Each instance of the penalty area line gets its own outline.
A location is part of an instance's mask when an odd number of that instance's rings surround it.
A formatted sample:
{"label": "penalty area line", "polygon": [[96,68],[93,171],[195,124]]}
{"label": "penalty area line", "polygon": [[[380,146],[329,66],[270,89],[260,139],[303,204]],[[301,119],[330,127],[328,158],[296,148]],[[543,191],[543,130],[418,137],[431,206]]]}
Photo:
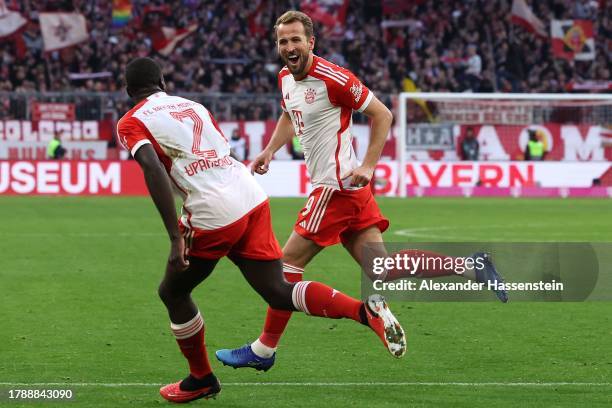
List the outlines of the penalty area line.
{"label": "penalty area line", "polygon": [[[492,382],[221,382],[222,386],[230,386],[243,387],[256,386],[279,387],[299,387],[303,386],[332,387],[348,387],[393,386],[446,386],[469,387],[546,387],[569,386],[587,387],[591,386],[602,387],[611,387],[612,383],[606,382]],[[41,383],[9,382],[0,382],[0,386],[47,387],[106,387],[110,388],[129,387],[159,387],[165,385],[160,383],[98,383],[94,382],[66,383],[57,382]]]}

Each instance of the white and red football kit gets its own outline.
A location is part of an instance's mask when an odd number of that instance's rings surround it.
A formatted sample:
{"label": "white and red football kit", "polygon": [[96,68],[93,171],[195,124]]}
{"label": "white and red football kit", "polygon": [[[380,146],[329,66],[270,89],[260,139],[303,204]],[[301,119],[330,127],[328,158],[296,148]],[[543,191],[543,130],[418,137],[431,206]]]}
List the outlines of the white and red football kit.
{"label": "white and red football kit", "polygon": [[168,95],[164,92],[158,92],[143,100],[121,118],[117,126],[118,140],[134,155],[144,144],[151,144],[176,187],[182,192],[184,203],[180,220],[180,227],[186,239],[189,255],[210,259],[216,259],[226,255],[233,255],[255,259],[268,260],[281,258],[282,254],[271,227],[267,196],[244,165],[231,158],[229,144],[209,111],[201,104],[182,98]]}
{"label": "white and red football kit", "polygon": [[284,111],[288,113],[292,121],[295,133],[299,138],[304,151],[306,164],[313,186],[313,190],[304,208],[300,211],[295,227],[296,232],[322,246],[327,246],[346,241],[354,233],[374,225],[384,232],[389,226],[388,220],[382,216],[369,188],[350,186],[350,172],[359,166],[352,144],[353,139],[350,130],[352,123],[352,114],[354,110],[362,112],[366,109],[373,97],[371,91],[359,81],[357,77],[348,70],[315,55],[313,62],[305,78],[296,81],[286,66],[279,72],[278,81],[282,95],[281,104]]}

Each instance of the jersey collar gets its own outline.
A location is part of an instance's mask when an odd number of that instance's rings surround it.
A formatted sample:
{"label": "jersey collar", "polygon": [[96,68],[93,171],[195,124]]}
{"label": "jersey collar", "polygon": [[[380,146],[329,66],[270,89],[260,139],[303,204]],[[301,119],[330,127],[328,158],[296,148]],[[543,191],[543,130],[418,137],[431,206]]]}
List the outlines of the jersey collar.
{"label": "jersey collar", "polygon": [[160,91],[150,95],[147,99],[148,100],[154,98],[162,97],[167,95],[165,91]]}
{"label": "jersey collar", "polygon": [[320,59],[319,57],[313,54],[313,62],[306,76],[311,76],[315,69]]}
{"label": "jersey collar", "polygon": [[313,62],[309,70],[303,78],[299,80],[296,80],[296,82],[299,82],[304,80],[309,76],[311,76],[314,71],[314,70],[320,59],[321,58],[313,54]]}

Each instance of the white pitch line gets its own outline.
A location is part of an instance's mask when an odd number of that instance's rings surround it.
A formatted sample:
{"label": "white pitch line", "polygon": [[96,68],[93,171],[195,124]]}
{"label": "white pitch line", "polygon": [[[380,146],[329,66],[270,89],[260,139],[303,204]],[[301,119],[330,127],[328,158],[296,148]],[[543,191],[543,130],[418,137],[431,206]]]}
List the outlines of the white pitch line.
{"label": "white pitch line", "polygon": [[[470,387],[484,387],[488,386],[511,387],[545,387],[568,386],[587,386],[610,387],[612,383],[607,382],[603,383],[595,382],[335,382],[243,382],[239,383],[235,382],[222,383],[222,386],[232,386],[247,387],[251,386],[284,387],[298,387],[307,386],[330,387],[349,387],[362,386],[366,387],[375,386],[447,386]],[[111,388],[126,387],[156,387],[164,385],[156,383],[61,383],[57,382],[53,383],[33,383],[11,382],[0,382],[0,386],[49,387],[107,387]]]}
{"label": "white pitch line", "polygon": [[[478,240],[478,232],[484,227],[471,225],[463,226],[447,226],[441,225],[437,226],[407,228],[398,230],[393,232],[394,235],[416,238],[423,238],[438,239],[445,241],[449,239],[466,240],[473,240],[473,234],[476,233]],[[535,231],[541,228],[550,226],[550,224],[540,223],[533,223],[531,224],[495,224],[487,225],[486,228],[490,230],[517,231],[521,234],[528,232]],[[552,239],[548,233],[549,238],[545,239],[541,239],[537,242],[557,242],[557,239]],[[575,227],[585,226],[571,223],[565,223],[564,226]],[[488,239],[489,242],[504,241],[500,239]],[[556,236],[562,236],[567,235],[562,233],[557,233]]]}

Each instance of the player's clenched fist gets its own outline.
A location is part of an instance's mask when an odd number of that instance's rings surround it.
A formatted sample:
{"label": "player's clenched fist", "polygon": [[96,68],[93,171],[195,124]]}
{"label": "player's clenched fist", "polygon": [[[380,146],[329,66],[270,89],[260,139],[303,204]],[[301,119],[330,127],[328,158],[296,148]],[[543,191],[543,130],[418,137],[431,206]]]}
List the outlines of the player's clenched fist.
{"label": "player's clenched fist", "polygon": [[270,161],[272,160],[273,154],[264,150],[264,151],[259,154],[251,164],[251,173],[264,174],[268,171]]}
{"label": "player's clenched fist", "polygon": [[363,187],[369,183],[374,173],[374,169],[370,167],[364,166],[359,166],[351,171],[347,176],[351,176],[351,186]]}

